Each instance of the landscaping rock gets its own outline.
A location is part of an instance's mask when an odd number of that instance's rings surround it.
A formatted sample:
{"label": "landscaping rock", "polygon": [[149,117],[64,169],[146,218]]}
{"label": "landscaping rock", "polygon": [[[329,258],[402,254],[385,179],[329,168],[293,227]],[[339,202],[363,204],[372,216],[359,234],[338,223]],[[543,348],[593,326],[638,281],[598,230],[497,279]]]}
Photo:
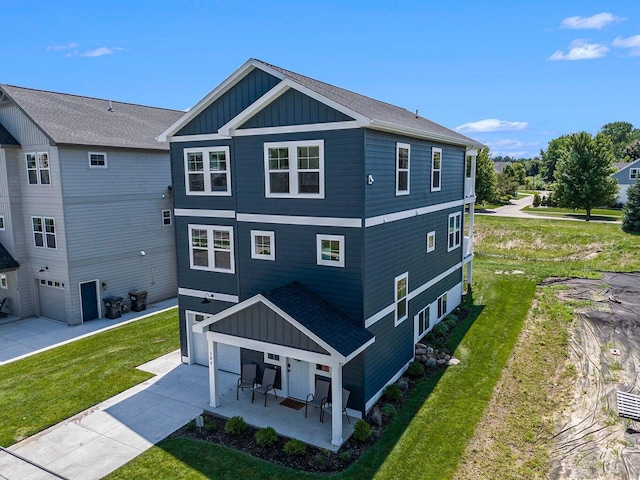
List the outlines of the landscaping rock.
{"label": "landscaping rock", "polygon": [[434,349],[431,347],[427,347],[426,351],[427,355],[433,355],[434,353]]}
{"label": "landscaping rock", "polygon": [[401,380],[397,382],[397,385],[404,391],[408,390],[408,385],[407,381],[403,380]]}
{"label": "landscaping rock", "polygon": [[445,355],[444,355],[443,359],[449,361],[451,359],[451,355],[447,355],[449,354]]}
{"label": "landscaping rock", "polygon": [[425,365],[428,367],[432,367],[436,366],[437,362],[437,360],[433,357],[429,357],[426,361]]}
{"label": "landscaping rock", "polygon": [[416,348],[415,352],[417,356],[418,355],[426,355],[427,353],[427,349],[425,348]]}
{"label": "landscaping rock", "polygon": [[447,361],[443,359],[439,359],[437,360],[436,361],[437,365],[443,365],[447,364]]}
{"label": "landscaping rock", "polygon": [[460,363],[460,360],[456,358],[452,358],[448,361],[448,365],[456,365]]}
{"label": "landscaping rock", "polygon": [[418,343],[414,346],[416,346],[416,349],[428,349],[431,348],[426,345],[421,343]]}

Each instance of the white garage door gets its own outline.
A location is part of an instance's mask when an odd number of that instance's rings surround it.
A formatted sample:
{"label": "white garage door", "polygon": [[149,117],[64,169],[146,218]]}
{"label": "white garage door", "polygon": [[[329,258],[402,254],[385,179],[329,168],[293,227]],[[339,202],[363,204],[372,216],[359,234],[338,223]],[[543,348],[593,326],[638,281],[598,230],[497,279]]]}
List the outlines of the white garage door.
{"label": "white garage door", "polygon": [[[206,332],[198,333],[192,331],[191,326],[198,321],[203,321],[206,315],[188,312],[191,321],[189,322],[191,335],[191,350],[190,354],[194,363],[207,366],[208,364],[208,346],[206,338]],[[240,374],[240,347],[223,344],[218,344],[218,369],[230,372],[236,374]]]}
{"label": "white garage door", "polygon": [[57,282],[41,280],[39,287],[40,306],[41,316],[66,322],[67,319],[64,290],[55,286],[61,284]]}
{"label": "white garage door", "polygon": [[219,365],[218,369],[237,374],[240,374],[240,347],[223,344],[218,344],[218,355]]}
{"label": "white garage door", "polygon": [[197,364],[204,365],[208,365],[208,348],[205,333],[198,333],[192,332],[192,348],[193,362]]}

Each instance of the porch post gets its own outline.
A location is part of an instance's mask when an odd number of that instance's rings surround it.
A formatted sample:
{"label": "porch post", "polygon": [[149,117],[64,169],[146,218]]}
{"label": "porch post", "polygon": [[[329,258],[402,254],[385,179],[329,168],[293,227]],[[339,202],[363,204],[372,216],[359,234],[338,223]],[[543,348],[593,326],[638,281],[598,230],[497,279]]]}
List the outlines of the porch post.
{"label": "porch post", "polygon": [[332,433],[331,445],[339,446],[343,444],[342,427],[342,370],[343,364],[339,363],[336,365],[332,365],[331,372],[331,388],[332,392],[331,399],[332,407],[331,411]]}
{"label": "porch post", "polygon": [[[468,253],[473,255],[474,249],[473,241],[474,235],[474,226],[475,204],[470,202],[469,207],[469,220]],[[470,286],[472,285],[472,261],[467,262],[467,285]]]}
{"label": "porch post", "polygon": [[207,333],[208,346],[209,368],[210,405],[212,407],[218,407],[220,403],[219,398],[219,394],[220,390],[219,385],[219,376],[217,373],[218,351],[218,343],[209,337]]}

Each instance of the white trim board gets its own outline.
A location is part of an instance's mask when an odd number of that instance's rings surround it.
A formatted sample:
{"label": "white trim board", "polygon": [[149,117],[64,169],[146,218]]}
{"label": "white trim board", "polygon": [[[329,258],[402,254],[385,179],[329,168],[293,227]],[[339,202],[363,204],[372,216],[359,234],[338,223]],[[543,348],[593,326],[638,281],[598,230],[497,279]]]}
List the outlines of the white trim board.
{"label": "white trim board", "polygon": [[236,295],[229,294],[217,292],[213,292],[194,289],[180,287],[178,290],[178,295],[188,296],[202,299],[207,298],[211,300],[221,301],[233,303],[238,303],[240,298]]}
{"label": "white trim board", "polygon": [[176,208],[174,211],[174,216],[194,217],[205,218],[227,218],[232,219],[236,218],[236,212],[233,210],[215,210],[193,209],[189,209]]}
{"label": "white trim board", "polygon": [[365,227],[371,227],[382,224],[414,217],[449,209],[461,206],[463,205],[463,200],[456,200],[450,202],[400,211],[376,216],[365,219]]}
{"label": "white trim board", "polygon": [[358,218],[315,217],[301,216],[273,215],[254,214],[244,213],[239,213],[235,216],[239,222],[265,223],[295,225],[318,226],[330,226],[356,228],[362,228],[362,220]]}

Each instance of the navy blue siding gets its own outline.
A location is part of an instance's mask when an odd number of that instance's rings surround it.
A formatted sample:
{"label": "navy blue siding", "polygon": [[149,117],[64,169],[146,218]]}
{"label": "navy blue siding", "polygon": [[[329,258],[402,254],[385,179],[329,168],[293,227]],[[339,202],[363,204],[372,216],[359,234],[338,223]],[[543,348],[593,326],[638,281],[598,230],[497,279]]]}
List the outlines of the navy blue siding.
{"label": "navy blue siding", "polygon": [[344,366],[343,367],[343,388],[344,388],[350,391],[350,395],[348,405],[349,408],[365,413],[365,392],[364,388],[365,368],[365,354],[361,353]]}
{"label": "navy blue siding", "polygon": [[193,135],[217,133],[218,129],[236,116],[277,84],[281,80],[259,69],[254,69],[229,90],[182,128],[176,135]]}
{"label": "navy blue siding", "polygon": [[335,122],[354,120],[354,119],[294,89],[290,89],[283,94],[260,111],[241,126],[242,129],[251,128],[276,127],[280,126]]}
{"label": "navy blue siding", "polygon": [[[462,199],[464,192],[464,182],[465,148],[370,130],[366,130],[365,139],[365,147],[366,174],[374,176],[375,183],[366,187],[365,215],[368,217],[430,205],[439,204]],[[410,195],[396,196],[395,158],[397,142],[410,144]],[[441,191],[431,193],[431,147],[442,147]]]}

